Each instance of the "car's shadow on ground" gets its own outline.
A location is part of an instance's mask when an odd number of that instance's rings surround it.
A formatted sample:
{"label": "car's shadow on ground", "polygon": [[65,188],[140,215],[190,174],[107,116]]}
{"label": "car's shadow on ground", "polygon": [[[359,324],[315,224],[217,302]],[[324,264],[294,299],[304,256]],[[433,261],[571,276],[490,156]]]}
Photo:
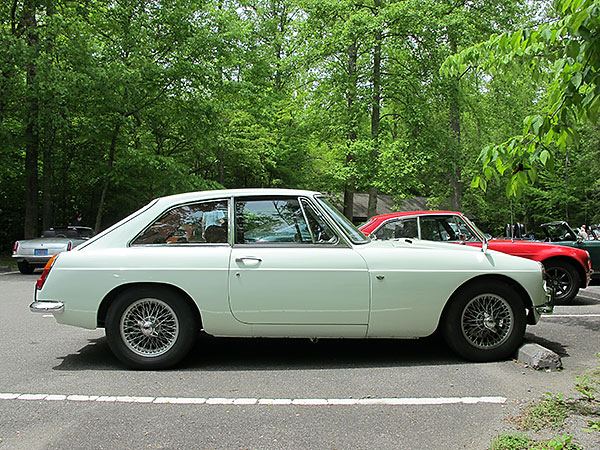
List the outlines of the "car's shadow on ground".
{"label": "car's shadow on ground", "polygon": [[[258,370],[299,370],[392,367],[461,364],[468,364],[455,355],[440,338],[436,336],[415,340],[377,339],[321,339],[314,343],[306,339],[236,338],[217,338],[202,334],[190,353],[174,370],[235,371]],[[60,357],[62,361],[53,369],[66,371],[89,370],[121,370],[125,368],[111,352],[104,337],[90,340],[88,344],[75,353]]]}
{"label": "car's shadow on ground", "polygon": [[526,332],[524,338],[525,342],[535,343],[540,345],[558,354],[561,358],[570,356],[567,350],[568,346],[566,346],[561,343],[544,338],[536,335],[532,333]]}

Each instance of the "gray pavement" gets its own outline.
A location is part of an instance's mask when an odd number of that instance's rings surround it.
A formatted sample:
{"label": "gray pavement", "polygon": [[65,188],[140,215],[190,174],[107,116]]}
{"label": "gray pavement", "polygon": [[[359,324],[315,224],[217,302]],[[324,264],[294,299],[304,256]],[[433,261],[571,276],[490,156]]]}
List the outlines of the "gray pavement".
{"label": "gray pavement", "polygon": [[[29,313],[27,306],[31,302],[36,275],[28,276],[14,273],[0,275],[0,394],[53,394],[57,400],[0,399],[0,447],[22,449],[93,448],[320,449],[363,448],[391,449],[488,448],[492,437],[507,429],[506,417],[517,412],[520,405],[549,391],[575,396],[574,380],[583,370],[598,365],[600,314],[600,286],[584,289],[572,305],[557,307],[555,317],[545,317],[538,326],[528,327],[527,339],[556,351],[562,358],[564,370],[552,373],[533,371],[514,361],[479,364],[467,363],[457,358],[435,337],[416,341],[380,340],[320,340],[316,345],[306,340],[201,338],[191,354],[178,369],[159,372],[138,372],[125,369],[110,353],[102,330],[91,331],[56,324],[53,318]],[[426,404],[410,403],[403,405],[375,404],[329,405],[219,404],[218,399],[428,399]],[[134,397],[193,399],[210,399],[218,404],[135,403]],[[464,403],[436,404],[441,399],[502,397],[503,403]],[[124,401],[98,402],[95,396],[120,397]]]}

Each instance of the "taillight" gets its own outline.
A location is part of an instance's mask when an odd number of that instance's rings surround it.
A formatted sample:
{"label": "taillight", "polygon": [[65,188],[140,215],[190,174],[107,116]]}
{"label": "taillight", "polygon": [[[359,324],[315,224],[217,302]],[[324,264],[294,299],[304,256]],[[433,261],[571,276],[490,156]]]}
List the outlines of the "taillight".
{"label": "taillight", "polygon": [[36,285],[38,290],[42,288],[51,269],[55,261],[59,254],[56,254],[47,262],[44,268],[40,278],[37,281]]}
{"label": "taillight", "polygon": [[66,251],[70,251],[72,248],[72,241],[69,241],[67,247]]}
{"label": "taillight", "polygon": [[14,244],[13,249],[13,254],[16,254],[19,246],[19,242],[17,240]]}

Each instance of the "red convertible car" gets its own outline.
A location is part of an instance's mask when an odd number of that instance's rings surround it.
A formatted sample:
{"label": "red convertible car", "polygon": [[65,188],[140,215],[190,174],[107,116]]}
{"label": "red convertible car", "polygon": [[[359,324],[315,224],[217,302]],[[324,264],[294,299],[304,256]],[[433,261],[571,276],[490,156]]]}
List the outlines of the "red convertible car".
{"label": "red convertible car", "polygon": [[489,249],[542,262],[545,268],[549,283],[554,288],[554,300],[557,304],[570,302],[577,294],[580,288],[585,288],[589,283],[591,275],[591,262],[589,253],[585,250],[534,241],[503,239],[487,239],[485,234],[471,221],[461,213],[449,211],[416,211],[412,212],[400,212],[374,216],[359,228],[365,235],[379,239],[397,239],[401,238],[451,242],[480,247],[486,245]]}

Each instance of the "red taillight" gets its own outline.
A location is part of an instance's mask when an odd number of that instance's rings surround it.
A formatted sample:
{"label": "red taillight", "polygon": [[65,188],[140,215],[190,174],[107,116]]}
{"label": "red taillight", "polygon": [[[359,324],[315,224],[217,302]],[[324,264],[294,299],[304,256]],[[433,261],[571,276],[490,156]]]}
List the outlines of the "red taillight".
{"label": "red taillight", "polygon": [[14,244],[13,249],[13,254],[16,254],[19,246],[19,242],[17,240]]}
{"label": "red taillight", "polygon": [[56,254],[47,262],[44,268],[40,278],[37,281],[36,285],[38,290],[42,288],[49,273],[55,261],[58,256],[58,254]]}
{"label": "red taillight", "polygon": [[66,251],[70,251],[72,248],[72,241],[69,241],[67,247]]}

